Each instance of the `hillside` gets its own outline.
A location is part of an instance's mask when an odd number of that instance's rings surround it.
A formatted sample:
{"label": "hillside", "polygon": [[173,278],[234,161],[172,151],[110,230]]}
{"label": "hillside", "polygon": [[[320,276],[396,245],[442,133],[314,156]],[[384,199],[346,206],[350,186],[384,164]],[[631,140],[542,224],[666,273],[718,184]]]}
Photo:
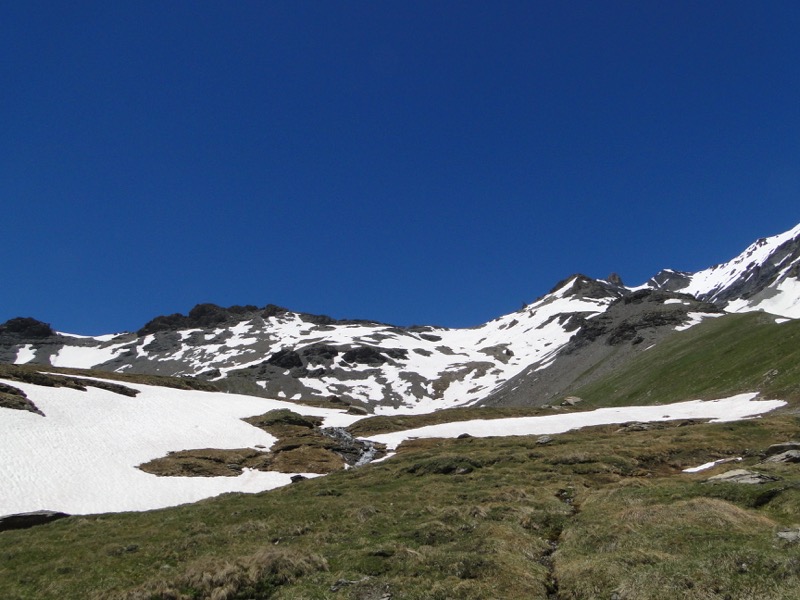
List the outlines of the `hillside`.
{"label": "hillside", "polygon": [[[800,588],[800,545],[796,544],[800,478],[795,465],[765,462],[769,445],[800,437],[800,420],[785,413],[753,421],[708,425],[686,420],[647,429],[614,425],[558,435],[547,443],[540,437],[436,439],[406,443],[390,461],[302,482],[264,494],[236,494],[160,511],[73,517],[32,529],[0,532],[0,594],[6,598],[172,599],[177,598],[346,598],[354,599],[604,598],[637,599],[708,598],[796,598]],[[734,467],[762,473],[765,484],[703,483]],[[681,471],[719,458],[743,460],[694,474]]]}

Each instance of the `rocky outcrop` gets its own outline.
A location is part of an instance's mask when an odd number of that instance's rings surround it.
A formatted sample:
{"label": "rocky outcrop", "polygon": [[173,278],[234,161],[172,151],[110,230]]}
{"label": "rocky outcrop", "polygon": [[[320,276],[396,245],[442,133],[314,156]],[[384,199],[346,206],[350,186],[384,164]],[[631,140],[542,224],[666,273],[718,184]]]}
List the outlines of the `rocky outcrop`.
{"label": "rocky outcrop", "polygon": [[0,516],[0,532],[5,531],[19,529],[25,529],[44,524],[70,516],[66,513],[42,510],[33,512],[15,514],[4,516]]}
{"label": "rocky outcrop", "polygon": [[37,320],[29,317],[18,317],[11,319],[0,325],[0,337],[5,337],[28,340],[39,340],[56,335],[56,333],[49,324]]}

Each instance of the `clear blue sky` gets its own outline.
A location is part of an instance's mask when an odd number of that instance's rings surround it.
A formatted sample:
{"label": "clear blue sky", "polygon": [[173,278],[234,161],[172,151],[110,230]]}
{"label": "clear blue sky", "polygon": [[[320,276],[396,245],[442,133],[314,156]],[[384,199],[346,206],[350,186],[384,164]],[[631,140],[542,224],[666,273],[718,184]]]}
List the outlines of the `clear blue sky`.
{"label": "clear blue sky", "polygon": [[601,278],[616,270],[627,284],[639,284],[663,267],[695,271],[731,258],[756,238],[785,231],[800,222],[800,3],[736,1],[516,2],[431,1],[41,2],[0,2],[0,243],[0,322],[15,316],[34,316],[63,331],[93,334],[135,329],[156,315],[187,311],[196,303],[280,305],[297,310],[404,324],[475,325],[521,307],[575,271]]}

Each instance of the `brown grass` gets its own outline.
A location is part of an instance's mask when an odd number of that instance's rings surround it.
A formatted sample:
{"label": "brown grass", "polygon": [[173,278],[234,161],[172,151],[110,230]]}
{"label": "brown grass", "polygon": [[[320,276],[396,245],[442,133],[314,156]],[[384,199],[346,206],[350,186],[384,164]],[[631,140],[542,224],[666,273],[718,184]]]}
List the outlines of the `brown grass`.
{"label": "brown grass", "polygon": [[151,582],[129,592],[113,596],[108,600],[226,600],[249,597],[268,597],[276,588],[293,582],[303,576],[328,569],[327,560],[316,554],[305,554],[294,550],[266,547],[250,555],[231,559],[220,557],[206,557],[191,564],[179,575],[164,581]]}

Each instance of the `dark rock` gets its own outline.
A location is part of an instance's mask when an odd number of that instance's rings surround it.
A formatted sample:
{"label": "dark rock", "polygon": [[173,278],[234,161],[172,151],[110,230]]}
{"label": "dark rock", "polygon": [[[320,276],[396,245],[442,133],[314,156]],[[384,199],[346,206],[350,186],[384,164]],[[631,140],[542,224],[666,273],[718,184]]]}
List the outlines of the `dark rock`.
{"label": "dark rock", "polygon": [[215,379],[221,377],[222,374],[219,368],[213,368],[199,373],[197,377],[201,379]]}
{"label": "dark rock", "polygon": [[16,514],[0,517],[0,531],[5,531],[19,529],[26,529],[35,526],[44,524],[70,516],[66,513],[42,510],[33,512]]}
{"label": "dark rock", "polygon": [[186,328],[186,317],[178,312],[167,316],[158,316],[148,322],[136,332],[140,336],[144,336],[161,331],[178,330],[182,328]]}
{"label": "dark rock", "polygon": [[155,334],[152,341],[142,348],[145,352],[152,353],[160,353],[173,351],[180,347],[181,341],[181,335],[175,331],[162,331]]}
{"label": "dark rock", "polygon": [[378,350],[375,348],[367,346],[363,346],[346,351],[341,358],[348,363],[364,364],[374,366],[382,365],[387,362],[387,358]]}
{"label": "dark rock", "polygon": [[463,433],[459,435],[458,434],[457,439],[468,439],[474,437],[470,434],[468,433]]}
{"label": "dark rock", "polygon": [[290,477],[290,479],[292,483],[297,483],[299,482],[307,479],[308,478],[301,474],[296,474]]}
{"label": "dark rock", "polygon": [[368,415],[369,413],[367,409],[360,406],[352,405],[347,409],[347,414],[356,415]]}
{"label": "dark rock", "polygon": [[272,355],[266,362],[269,364],[277,366],[283,369],[290,369],[302,367],[303,363],[298,352],[290,349],[283,349]]}
{"label": "dark rock", "polygon": [[442,337],[437,335],[424,333],[419,333],[419,337],[425,340],[433,342],[438,342],[442,340]]}
{"label": "dark rock", "polygon": [[325,344],[313,344],[301,350],[301,354],[306,358],[309,363],[324,363],[331,362],[339,354],[339,350],[333,346]]}
{"label": "dark rock", "polygon": [[56,333],[49,324],[37,320],[29,317],[18,317],[11,319],[0,325],[0,336],[8,335],[25,339],[41,339],[56,335]]}

